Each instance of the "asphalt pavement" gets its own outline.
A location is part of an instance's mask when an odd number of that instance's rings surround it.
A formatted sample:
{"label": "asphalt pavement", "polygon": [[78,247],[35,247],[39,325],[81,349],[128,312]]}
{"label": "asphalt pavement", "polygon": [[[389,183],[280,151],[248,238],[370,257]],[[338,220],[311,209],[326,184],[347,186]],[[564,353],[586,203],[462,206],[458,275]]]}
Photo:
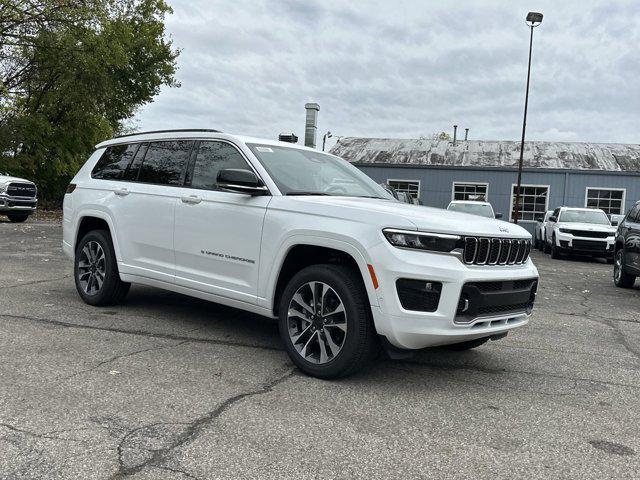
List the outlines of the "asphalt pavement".
{"label": "asphalt pavement", "polygon": [[308,377],[296,370],[280,346],[276,322],[252,314],[148,287],[134,286],[123,305],[98,309],[82,303],[74,288],[71,263],[61,252],[61,225],[57,222],[10,223],[0,220],[0,479],[66,478],[79,479],[253,479],[522,478],[638,478],[640,474],[640,280],[633,291],[614,288],[611,265],[586,259],[554,260],[537,253],[533,256],[542,276],[535,313],[529,325],[473,351],[457,353],[439,349],[421,350],[411,361],[378,360],[360,374],[340,381],[323,381]]}

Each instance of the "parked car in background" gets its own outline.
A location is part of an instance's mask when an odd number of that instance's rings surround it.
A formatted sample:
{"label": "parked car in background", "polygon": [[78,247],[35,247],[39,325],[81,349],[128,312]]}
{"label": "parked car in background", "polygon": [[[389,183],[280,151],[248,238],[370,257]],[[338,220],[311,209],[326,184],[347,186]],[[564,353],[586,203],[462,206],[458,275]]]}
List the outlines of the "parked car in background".
{"label": "parked car in background", "polygon": [[549,218],[552,214],[554,210],[548,210],[542,218],[542,216],[537,218],[537,222],[535,226],[534,237],[534,247],[543,252],[544,247],[545,237],[545,228],[547,224]]}
{"label": "parked car in background", "polygon": [[630,210],[618,227],[616,235],[614,263],[614,282],[616,286],[623,288],[629,288],[633,287],[635,280],[640,274],[640,200]]}
{"label": "parked car in background", "polygon": [[536,296],[539,275],[530,257],[531,235],[518,225],[421,206],[402,205],[360,170],[341,158],[301,146],[210,131],[164,131],[120,137],[102,143],[72,180],[63,201],[63,250],[73,261],[76,290],[83,301],[96,307],[123,301],[132,282],[145,284],[228,305],[279,320],[280,335],[285,348],[294,363],[306,373],[326,379],[351,374],[374,357],[380,344],[392,355],[406,355],[408,350],[440,345],[459,350],[475,348],[529,322]]}
{"label": "parked car in background", "polygon": [[0,215],[6,215],[11,222],[23,222],[37,209],[37,186],[32,182],[25,179],[11,176],[7,174],[0,174]]}
{"label": "parked car in background", "polygon": [[616,228],[612,226],[604,210],[583,208],[560,207],[555,209],[549,218],[545,230],[545,253],[551,253],[552,258],[557,259],[563,254],[573,254],[586,255],[598,258],[604,258],[613,263],[614,247]]}
{"label": "parked car in background", "polygon": [[468,200],[464,201],[460,200],[454,200],[449,203],[447,210],[456,211],[489,218],[494,218],[498,219],[503,217],[501,213],[495,213],[491,204],[485,201],[476,201]]}

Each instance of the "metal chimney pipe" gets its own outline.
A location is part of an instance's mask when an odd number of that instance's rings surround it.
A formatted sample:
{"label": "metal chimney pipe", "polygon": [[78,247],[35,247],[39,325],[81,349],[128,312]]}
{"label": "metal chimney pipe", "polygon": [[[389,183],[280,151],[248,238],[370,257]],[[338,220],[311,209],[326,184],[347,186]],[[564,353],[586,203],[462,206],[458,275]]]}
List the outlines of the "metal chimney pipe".
{"label": "metal chimney pipe", "polygon": [[465,128],[465,135],[464,140],[466,141],[468,140],[468,136],[469,128]]}
{"label": "metal chimney pipe", "polygon": [[320,107],[317,103],[306,103],[305,106],[306,111],[305,134],[305,140],[304,144],[308,147],[315,148],[316,144],[317,118]]}
{"label": "metal chimney pipe", "polygon": [[452,126],[454,127],[453,144],[454,147],[456,145],[457,133],[457,125]]}

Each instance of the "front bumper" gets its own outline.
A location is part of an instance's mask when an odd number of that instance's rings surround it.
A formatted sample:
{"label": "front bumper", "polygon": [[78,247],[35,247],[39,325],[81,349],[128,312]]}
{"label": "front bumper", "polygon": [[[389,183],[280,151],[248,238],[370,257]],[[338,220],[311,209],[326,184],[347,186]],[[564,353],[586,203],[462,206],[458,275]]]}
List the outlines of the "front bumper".
{"label": "front bumper", "polygon": [[[372,308],[375,325],[379,334],[385,336],[393,346],[405,349],[417,349],[432,346],[451,344],[502,333],[528,323],[532,308],[516,308],[512,311],[491,313],[487,310],[479,314],[477,308],[471,317],[460,315],[459,310],[464,285],[474,282],[509,282],[529,280],[537,282],[538,273],[530,258],[523,265],[467,265],[454,255],[399,249],[381,242],[369,251],[379,283],[377,291],[378,305]],[[397,283],[398,279],[410,279],[441,284],[439,300],[434,310],[429,312],[404,309],[398,292]],[[521,299],[514,293],[514,304],[518,304]],[[497,303],[509,303],[506,297]]]}
{"label": "front bumper", "polygon": [[37,209],[37,198],[31,198],[17,197],[5,195],[0,194],[0,212],[6,213],[7,212],[31,212]]}
{"label": "front bumper", "polygon": [[615,237],[614,235],[604,238],[581,237],[570,234],[560,232],[556,232],[556,247],[559,247],[562,252],[569,253],[574,253],[580,255],[590,255],[612,257],[614,253]]}

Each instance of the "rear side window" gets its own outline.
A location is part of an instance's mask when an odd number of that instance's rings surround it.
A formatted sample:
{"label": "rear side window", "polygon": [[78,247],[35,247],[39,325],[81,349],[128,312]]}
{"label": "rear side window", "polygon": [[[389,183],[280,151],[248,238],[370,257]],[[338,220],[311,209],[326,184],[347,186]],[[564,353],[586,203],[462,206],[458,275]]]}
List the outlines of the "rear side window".
{"label": "rear side window", "polygon": [[247,163],[237,149],[228,143],[211,141],[211,142],[202,141],[198,150],[194,165],[191,182],[191,187],[200,189],[217,190],[217,176],[219,171],[223,169],[247,169],[249,168]]}
{"label": "rear side window", "polygon": [[92,171],[92,178],[103,179],[117,180],[122,179],[123,175],[134,156],[138,147],[137,143],[129,145],[118,145],[107,148],[95,166]]}
{"label": "rear side window", "polygon": [[188,161],[189,155],[194,142],[192,141],[168,141],[162,142],[150,143],[138,175],[138,181],[148,183],[168,185],[180,185],[182,182],[182,176]]}
{"label": "rear side window", "polygon": [[633,206],[626,219],[630,222],[638,222],[639,219],[638,219],[640,211],[640,204]]}

